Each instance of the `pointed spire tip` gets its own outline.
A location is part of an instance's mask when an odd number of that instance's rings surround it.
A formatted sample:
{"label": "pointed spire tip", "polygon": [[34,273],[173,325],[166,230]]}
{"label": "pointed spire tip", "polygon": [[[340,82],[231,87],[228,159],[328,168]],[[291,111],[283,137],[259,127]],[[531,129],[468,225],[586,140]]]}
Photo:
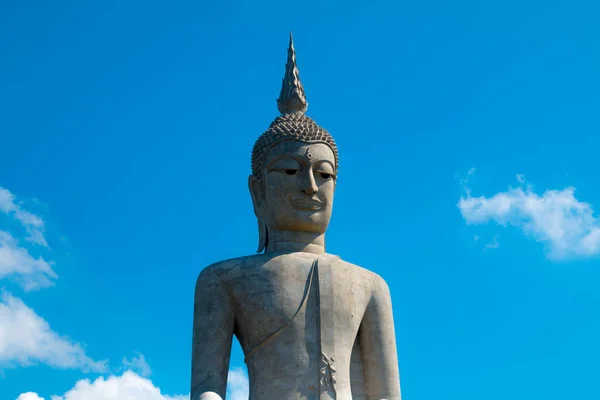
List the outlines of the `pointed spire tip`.
{"label": "pointed spire tip", "polygon": [[293,43],[292,31],[290,29],[290,40],[288,50],[288,55],[286,65],[285,73],[282,84],[280,95],[277,101],[279,111],[283,114],[287,114],[296,112],[305,113],[308,106],[305,95],[304,89],[300,80],[298,68],[296,62],[296,55]]}

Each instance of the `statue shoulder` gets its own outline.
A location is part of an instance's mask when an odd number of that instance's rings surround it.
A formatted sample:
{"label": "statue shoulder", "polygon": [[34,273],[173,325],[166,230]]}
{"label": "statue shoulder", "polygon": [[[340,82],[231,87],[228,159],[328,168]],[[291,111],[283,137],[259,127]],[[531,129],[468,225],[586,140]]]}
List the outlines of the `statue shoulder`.
{"label": "statue shoulder", "polygon": [[266,259],[265,254],[258,254],[256,255],[244,256],[225,260],[213,263],[204,268],[200,273],[198,277],[198,283],[206,281],[219,282],[226,282],[235,276],[237,276],[241,268],[245,268],[254,265],[258,265],[264,263]]}
{"label": "statue shoulder", "polygon": [[363,282],[367,283],[367,284],[373,293],[382,296],[389,296],[389,288],[385,279],[376,273],[358,265],[339,259],[337,262],[338,265],[346,271],[343,272],[355,275]]}

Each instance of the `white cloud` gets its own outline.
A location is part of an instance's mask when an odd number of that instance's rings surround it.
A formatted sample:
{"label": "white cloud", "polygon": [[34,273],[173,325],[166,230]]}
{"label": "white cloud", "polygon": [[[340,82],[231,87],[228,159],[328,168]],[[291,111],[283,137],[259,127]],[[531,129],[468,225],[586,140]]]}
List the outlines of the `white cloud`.
{"label": "white cloud", "polygon": [[141,377],[132,371],[126,371],[121,376],[99,377],[93,382],[88,379],[84,379],[77,382],[73,388],[61,396],[52,395],[51,400],[189,400],[189,395],[179,395],[171,396],[162,394],[159,388],[155,386],[150,380]]}
{"label": "white cloud", "polygon": [[[85,372],[107,372],[107,361],[95,361],[86,355],[81,345],[53,331],[48,323],[20,300],[4,292],[0,292],[0,373],[2,368],[43,364],[58,368],[71,368],[80,369]],[[165,395],[147,378],[152,372],[142,353],[137,353],[131,359],[124,357],[122,363],[126,371],[120,376],[100,377],[93,381],[87,379],[79,380],[74,387],[62,395],[52,395],[50,400],[189,400],[189,395]],[[0,279],[12,278],[18,281],[26,291],[52,286],[57,276],[51,267],[52,263],[45,261],[42,257],[34,258],[27,249],[19,246],[19,241],[10,233],[0,230]],[[45,228],[43,219],[25,210],[10,191],[0,187],[0,212],[11,216],[23,226],[28,235],[26,240],[38,245],[49,248],[44,235]],[[227,400],[247,400],[249,391],[248,377],[241,367],[229,371],[227,386]],[[45,400],[33,391],[20,394],[17,400]]]}
{"label": "white cloud", "polygon": [[31,392],[27,392],[20,395],[16,400],[43,400],[45,399],[39,396],[35,393]]}
{"label": "white cloud", "polygon": [[[574,194],[575,190],[572,186],[561,190],[547,190],[540,195],[534,192],[531,187],[524,187],[510,188],[506,191],[497,193],[490,197],[481,196],[473,198],[470,188],[465,186],[466,195],[461,197],[457,205],[465,221],[470,224],[483,224],[492,221],[503,226],[512,225],[522,230],[525,234],[546,245],[549,258],[556,260],[562,260],[575,257],[588,257],[600,254],[600,222],[594,215],[591,204],[577,200]],[[518,175],[518,180],[523,180],[522,175]]]}
{"label": "white cloud", "polygon": [[22,208],[20,203],[17,202],[15,196],[9,190],[0,187],[0,212],[13,216],[13,218],[20,222],[27,232],[28,234],[27,240],[39,245],[46,247],[49,247],[43,234],[44,230],[44,221],[39,217]]}
{"label": "white cloud", "polygon": [[[132,371],[126,371],[120,376],[100,377],[93,381],[86,379],[79,380],[74,387],[62,395],[52,395],[50,400],[189,400],[189,395],[170,395],[162,394],[160,389],[153,384],[151,380],[142,377]],[[229,371],[227,386],[227,400],[247,400],[249,396],[249,389],[248,378],[245,371],[241,368],[235,368]],[[20,395],[16,400],[45,400],[37,394],[28,392]]]}
{"label": "white cloud", "polygon": [[249,396],[249,383],[247,375],[245,371],[241,368],[235,368],[230,370],[228,374],[227,389],[227,400],[248,400]]}
{"label": "white cloud", "polygon": [[25,291],[29,291],[54,285],[53,281],[57,276],[50,264],[41,257],[37,258],[32,257],[25,248],[19,247],[18,242],[9,232],[0,231],[0,279],[7,278],[14,278],[22,286]]}
{"label": "white cloud", "polygon": [[146,360],[143,354],[136,352],[136,355],[130,359],[123,357],[122,363],[125,369],[134,371],[140,375],[144,377],[149,377],[151,374],[151,369]]}
{"label": "white cloud", "polygon": [[51,329],[48,323],[20,300],[7,293],[3,293],[0,302],[0,367],[12,367],[16,365],[25,366],[42,363],[59,368],[76,368],[85,371],[104,372],[106,368],[106,362],[97,362],[88,357],[80,344],[58,334]]}

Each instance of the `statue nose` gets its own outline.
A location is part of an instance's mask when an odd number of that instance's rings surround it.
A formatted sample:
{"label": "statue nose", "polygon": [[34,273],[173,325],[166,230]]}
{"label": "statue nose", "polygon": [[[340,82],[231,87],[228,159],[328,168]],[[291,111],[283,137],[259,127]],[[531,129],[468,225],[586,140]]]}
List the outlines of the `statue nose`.
{"label": "statue nose", "polygon": [[304,174],[302,175],[304,175],[301,180],[301,191],[309,195],[313,195],[314,194],[318,191],[318,187],[316,184],[312,171],[308,171],[308,173]]}

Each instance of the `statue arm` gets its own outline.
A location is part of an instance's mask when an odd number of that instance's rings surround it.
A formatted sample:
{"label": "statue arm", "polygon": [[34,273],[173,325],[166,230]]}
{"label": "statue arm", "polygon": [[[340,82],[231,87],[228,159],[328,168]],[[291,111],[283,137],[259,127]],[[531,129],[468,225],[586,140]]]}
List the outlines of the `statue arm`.
{"label": "statue arm", "polygon": [[221,400],[225,398],[230,355],[235,319],[231,300],[225,284],[216,273],[213,267],[208,267],[200,274],[196,286],[194,304],[192,355],[191,400]]}
{"label": "statue arm", "polygon": [[401,400],[399,374],[395,336],[391,300],[388,286],[382,278],[376,275],[369,303],[359,329],[359,341],[361,349],[361,357],[363,365],[364,382],[368,400]]}

